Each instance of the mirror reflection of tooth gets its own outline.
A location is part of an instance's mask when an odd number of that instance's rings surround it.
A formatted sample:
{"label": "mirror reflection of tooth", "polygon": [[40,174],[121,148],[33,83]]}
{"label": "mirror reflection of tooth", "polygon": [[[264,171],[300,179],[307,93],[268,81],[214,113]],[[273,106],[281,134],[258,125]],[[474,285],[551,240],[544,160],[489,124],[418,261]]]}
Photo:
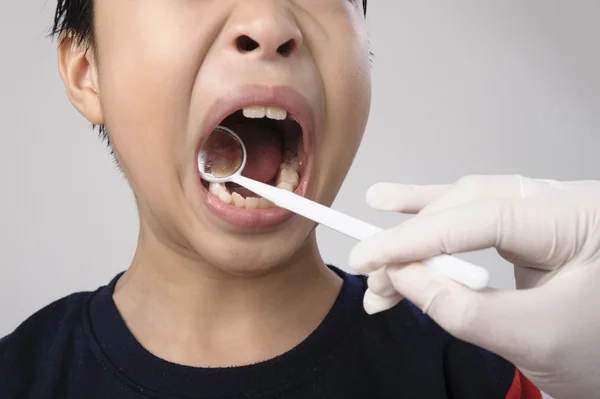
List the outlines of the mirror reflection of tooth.
{"label": "mirror reflection of tooth", "polygon": [[285,190],[292,192],[294,191],[294,188],[292,184],[285,182],[280,182],[277,186],[277,188]]}
{"label": "mirror reflection of tooth", "polygon": [[224,159],[219,159],[214,162],[212,166],[211,171],[214,176],[218,178],[231,176],[235,172],[236,168],[235,164],[231,164]]}
{"label": "mirror reflection of tooth", "polygon": [[233,192],[232,195],[232,200],[234,205],[239,208],[245,208],[245,204],[246,202],[245,198],[236,192]]}
{"label": "mirror reflection of tooth", "polygon": [[225,190],[224,190],[219,193],[219,199],[223,202],[227,204],[231,204],[232,200],[232,197],[230,193]]}
{"label": "mirror reflection of tooth", "polygon": [[248,196],[245,200],[245,205],[246,209],[258,209],[260,201],[259,202],[259,198],[249,197]]}
{"label": "mirror reflection of tooth", "polygon": [[236,159],[234,163],[233,164],[233,170],[236,171],[240,168],[243,162],[243,156],[241,155],[239,155]]}

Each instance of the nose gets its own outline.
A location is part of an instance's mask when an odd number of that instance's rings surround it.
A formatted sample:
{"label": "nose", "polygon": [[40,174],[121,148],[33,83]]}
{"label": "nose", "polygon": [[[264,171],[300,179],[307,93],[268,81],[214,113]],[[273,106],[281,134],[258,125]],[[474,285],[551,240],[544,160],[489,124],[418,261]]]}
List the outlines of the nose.
{"label": "nose", "polygon": [[291,11],[283,7],[280,2],[269,0],[264,1],[243,1],[230,20],[228,25],[230,43],[239,54],[259,56],[263,58],[284,58],[289,57],[300,50],[303,44],[302,34]]}

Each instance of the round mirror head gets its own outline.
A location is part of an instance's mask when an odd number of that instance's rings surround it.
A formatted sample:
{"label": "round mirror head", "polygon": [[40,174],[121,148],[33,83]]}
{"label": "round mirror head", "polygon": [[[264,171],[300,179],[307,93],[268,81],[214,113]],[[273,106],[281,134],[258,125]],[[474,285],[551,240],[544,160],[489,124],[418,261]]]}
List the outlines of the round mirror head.
{"label": "round mirror head", "polygon": [[198,168],[203,179],[209,182],[221,183],[230,181],[234,175],[241,173],[246,164],[247,156],[246,149],[241,139],[236,133],[229,129],[222,126],[218,126],[212,132],[198,153]]}

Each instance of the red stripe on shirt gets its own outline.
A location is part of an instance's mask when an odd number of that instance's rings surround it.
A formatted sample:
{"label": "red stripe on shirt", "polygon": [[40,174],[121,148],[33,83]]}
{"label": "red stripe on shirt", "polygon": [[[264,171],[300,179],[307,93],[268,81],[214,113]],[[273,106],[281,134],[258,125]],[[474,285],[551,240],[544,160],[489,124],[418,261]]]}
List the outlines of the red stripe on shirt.
{"label": "red stripe on shirt", "polygon": [[542,395],[540,390],[534,385],[517,369],[515,369],[515,373],[512,384],[507,393],[506,399],[542,399]]}

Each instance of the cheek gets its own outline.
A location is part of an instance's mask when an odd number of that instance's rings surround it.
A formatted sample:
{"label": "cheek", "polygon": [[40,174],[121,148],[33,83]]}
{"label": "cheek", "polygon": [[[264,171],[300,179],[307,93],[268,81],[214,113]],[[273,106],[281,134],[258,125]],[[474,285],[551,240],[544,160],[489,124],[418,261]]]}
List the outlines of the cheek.
{"label": "cheek", "polygon": [[327,95],[327,125],[323,132],[319,149],[320,164],[324,166],[323,170],[328,172],[323,183],[330,199],[337,193],[353,161],[363,136],[369,115],[371,100],[371,86],[370,69],[368,55],[368,46],[347,46],[344,50],[329,58],[327,63],[322,66],[323,78]]}
{"label": "cheek", "polygon": [[188,116],[190,108],[191,89],[202,55],[200,37],[184,12],[176,7],[166,7],[166,2],[144,2],[129,0],[108,0],[98,2],[97,12],[96,41],[99,64],[99,88],[104,115],[111,140],[118,154],[122,165],[134,183],[146,176],[175,173],[176,161],[189,152],[186,141]]}

